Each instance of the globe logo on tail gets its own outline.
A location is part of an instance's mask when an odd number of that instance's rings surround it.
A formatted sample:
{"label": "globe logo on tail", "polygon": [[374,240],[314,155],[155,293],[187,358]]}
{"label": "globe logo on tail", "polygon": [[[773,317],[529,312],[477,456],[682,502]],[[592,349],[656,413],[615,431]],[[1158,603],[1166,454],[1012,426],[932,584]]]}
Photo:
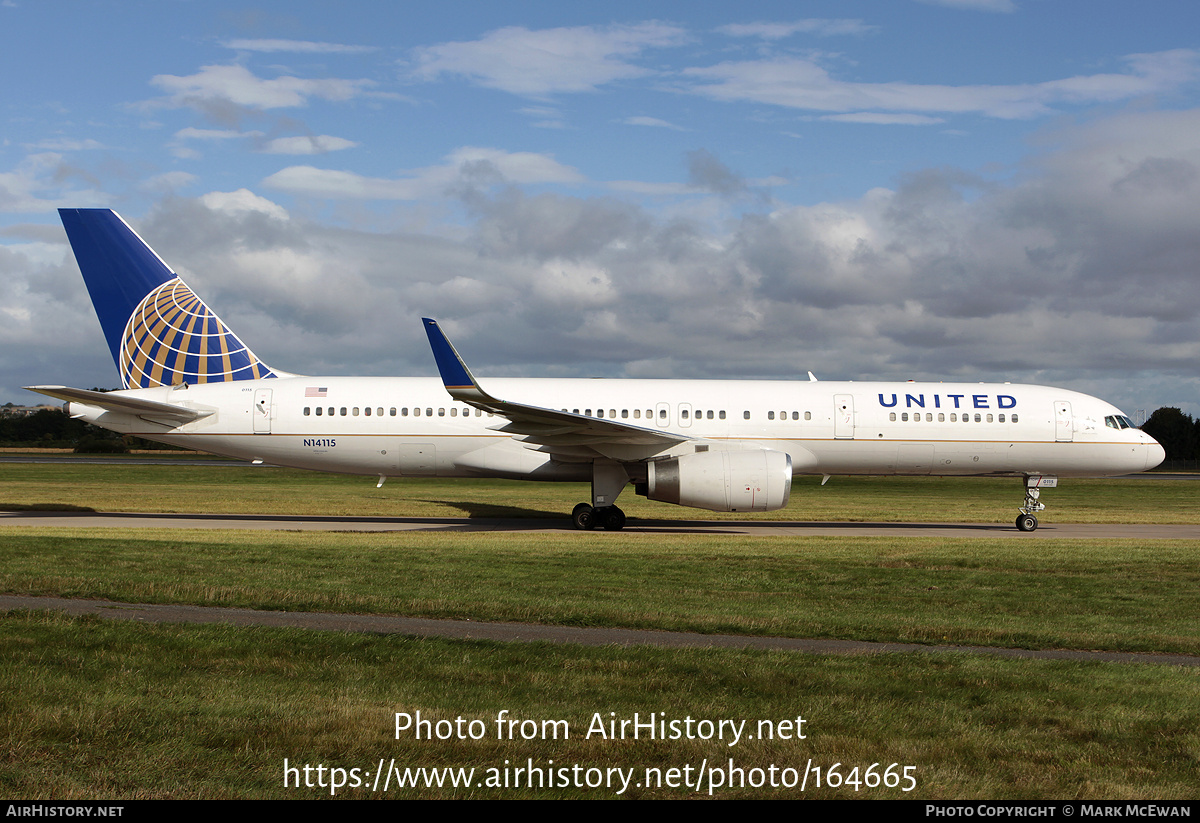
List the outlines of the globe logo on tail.
{"label": "globe logo on tail", "polygon": [[119,366],[125,388],[145,388],[168,385],[195,384],[265,378],[275,376],[180,279],[175,278],[160,285],[144,297],[130,316],[122,341]]}

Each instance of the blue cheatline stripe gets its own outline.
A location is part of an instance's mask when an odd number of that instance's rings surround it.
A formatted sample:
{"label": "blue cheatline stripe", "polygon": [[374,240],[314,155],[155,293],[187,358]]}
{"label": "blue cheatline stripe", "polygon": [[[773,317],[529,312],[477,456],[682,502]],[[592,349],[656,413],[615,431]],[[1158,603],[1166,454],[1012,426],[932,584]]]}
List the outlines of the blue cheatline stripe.
{"label": "blue cheatline stripe", "polygon": [[444,385],[448,389],[476,388],[476,383],[435,320],[423,317],[423,323]]}

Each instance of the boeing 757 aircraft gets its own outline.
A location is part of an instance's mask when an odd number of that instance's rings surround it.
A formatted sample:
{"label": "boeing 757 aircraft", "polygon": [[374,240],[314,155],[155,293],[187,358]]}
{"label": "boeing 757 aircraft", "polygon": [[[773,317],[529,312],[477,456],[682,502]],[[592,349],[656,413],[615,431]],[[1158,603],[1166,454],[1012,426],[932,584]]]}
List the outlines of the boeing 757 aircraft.
{"label": "boeing 757 aircraft", "polygon": [[627,485],[652,500],[716,511],[772,511],[787,505],[794,474],[1009,476],[1022,479],[1026,494],[1015,525],[1025,532],[1037,528],[1040,489],[1056,485],[1058,477],[1111,476],[1152,469],[1164,459],[1164,449],[1116,408],[1094,397],[1058,388],[1010,384],[816,382],[752,381],[618,379],[476,379],[434,320],[423,320],[441,378],[313,377],[285,373],[262,362],[115,212],[102,209],[64,209],[59,211],[121,378],[123,390],[107,393],[57,386],[34,386],[29,389],[63,400],[70,415],[118,432],[222,455],[306,469],[379,476],[472,476],[554,481],[591,481],[591,499],[574,507],[573,523],[579,529],[622,529],[626,515],[614,504]]}

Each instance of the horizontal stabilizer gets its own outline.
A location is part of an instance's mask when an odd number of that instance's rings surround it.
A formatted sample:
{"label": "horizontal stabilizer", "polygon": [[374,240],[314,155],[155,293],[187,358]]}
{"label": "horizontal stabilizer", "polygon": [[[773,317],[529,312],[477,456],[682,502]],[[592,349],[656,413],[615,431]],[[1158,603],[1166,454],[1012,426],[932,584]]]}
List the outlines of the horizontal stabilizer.
{"label": "horizontal stabilizer", "polygon": [[176,427],[213,414],[211,410],[198,410],[172,404],[132,397],[117,393],[102,392],[72,388],[63,386],[30,386],[25,389],[69,402],[79,403],[101,408],[114,413],[127,414],[158,421],[169,421]]}

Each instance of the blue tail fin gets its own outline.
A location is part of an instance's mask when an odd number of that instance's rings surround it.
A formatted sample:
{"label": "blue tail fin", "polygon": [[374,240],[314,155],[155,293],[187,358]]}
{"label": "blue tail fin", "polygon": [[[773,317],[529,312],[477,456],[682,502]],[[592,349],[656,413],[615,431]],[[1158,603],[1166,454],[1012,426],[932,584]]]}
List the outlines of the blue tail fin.
{"label": "blue tail fin", "polygon": [[275,377],[276,373],[259,360],[115,212],[105,209],[59,209],[60,215],[125,388],[146,388],[155,386],[233,381]]}

